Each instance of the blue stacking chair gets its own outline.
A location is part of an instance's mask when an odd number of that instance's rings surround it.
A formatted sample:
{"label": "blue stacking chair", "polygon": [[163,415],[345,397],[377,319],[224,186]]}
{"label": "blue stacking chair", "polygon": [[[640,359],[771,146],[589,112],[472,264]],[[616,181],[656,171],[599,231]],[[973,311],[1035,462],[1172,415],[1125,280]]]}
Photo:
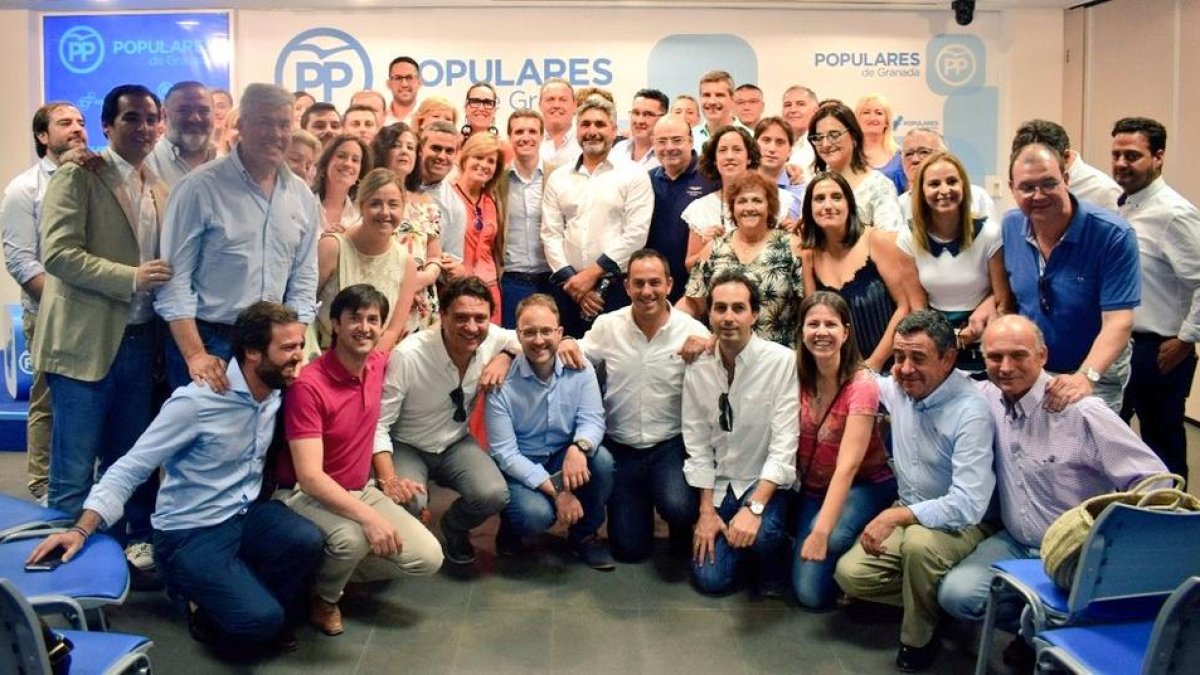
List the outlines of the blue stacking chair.
{"label": "blue stacking chair", "polygon": [[1060,628],[1045,631],[1036,638],[1038,670],[1066,670],[1074,673],[1104,675],[1166,675],[1170,673],[1200,673],[1200,577],[1190,577],[1170,596],[1155,620]]}
{"label": "blue stacking chair", "polygon": [[1094,622],[1130,621],[1154,616],[1164,598],[1190,576],[1200,575],[1200,513],[1159,511],[1118,504],[1109,505],[1097,519],[1083,547],[1074,583],[1069,593],[1057,587],[1047,575],[1040,559],[1000,561],[992,566],[994,572],[981,637],[975,675],[985,675],[993,637],[998,599],[1006,592],[1016,591],[1027,605],[1022,615],[1022,627],[1027,638],[1035,636],[1048,628],[1073,624],[1081,619]]}
{"label": "blue stacking chair", "polygon": [[0,542],[13,534],[34,529],[41,529],[49,527],[60,527],[70,525],[72,521],[69,515],[57,510],[44,507],[34,502],[6,495],[0,494]]}
{"label": "blue stacking chair", "polygon": [[[39,621],[31,605],[8,579],[0,578],[0,672],[15,675],[51,675],[51,668]],[[71,675],[146,673],[151,672],[151,664],[147,652],[154,643],[143,637],[123,634],[80,630],[55,630],[72,642],[70,671]]]}
{"label": "blue stacking chair", "polygon": [[[0,544],[0,578],[7,578],[38,611],[44,614],[61,613],[70,617],[76,606],[95,614],[96,627],[107,629],[102,607],[123,602],[128,593],[130,579],[126,560],[121,546],[112,538],[103,534],[94,534],[70,562],[48,572],[25,572],[24,565],[33,548],[48,535],[46,531],[33,531],[26,537],[17,535]],[[86,622],[86,616],[81,615],[80,620]]]}

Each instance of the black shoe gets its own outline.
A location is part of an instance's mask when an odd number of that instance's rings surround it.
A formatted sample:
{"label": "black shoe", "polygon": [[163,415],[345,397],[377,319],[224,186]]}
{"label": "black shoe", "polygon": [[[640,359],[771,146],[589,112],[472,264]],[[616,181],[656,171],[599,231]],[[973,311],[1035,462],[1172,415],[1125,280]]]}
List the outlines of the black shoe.
{"label": "black shoe", "polygon": [[215,624],[195,603],[188,601],[186,610],[188,631],[192,638],[201,644],[214,645],[218,643],[218,631]]}
{"label": "black shoe", "polygon": [[470,531],[460,532],[443,526],[441,530],[443,547],[446,559],[457,565],[472,565],[476,560],[475,550],[470,541]]}
{"label": "black shoe", "polygon": [[915,672],[926,668],[933,662],[940,647],[939,642],[935,636],[925,645],[921,647],[910,647],[902,643],[896,658],[896,667],[903,672]]}
{"label": "black shoe", "polygon": [[1035,650],[1018,634],[1003,651],[1002,658],[1004,664],[1022,672],[1033,672],[1036,660]]}
{"label": "black shoe", "polygon": [[501,523],[496,538],[496,552],[499,557],[510,558],[519,556],[524,551],[524,543],[521,537],[515,534],[503,523]]}
{"label": "black shoe", "polygon": [[595,535],[592,535],[572,546],[572,552],[583,562],[594,569],[600,571],[611,571],[615,569],[616,565],[607,545]]}
{"label": "black shoe", "polygon": [[288,627],[279,632],[272,641],[272,646],[280,653],[291,653],[296,651],[299,646],[299,641],[294,631]]}

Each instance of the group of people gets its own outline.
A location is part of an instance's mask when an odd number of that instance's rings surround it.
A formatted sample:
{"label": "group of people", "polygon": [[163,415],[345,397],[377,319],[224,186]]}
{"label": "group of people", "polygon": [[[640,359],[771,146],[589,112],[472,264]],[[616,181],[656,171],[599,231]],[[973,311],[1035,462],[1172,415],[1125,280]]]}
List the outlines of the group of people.
{"label": "group of people", "polygon": [[[916,671],[934,660],[941,615],[981,620],[992,561],[1036,555],[1044,529],[1067,507],[1165,469],[1186,474],[1183,410],[1200,337],[1200,213],[1161,179],[1167,131],[1153,119],[1125,118],[1113,125],[1112,179],[1083,163],[1059,124],[1035,119],[1016,131],[1008,173],[1017,208],[1002,217],[934,129],[914,128],[896,145],[887,100],[867,95],[853,108],[797,85],[784,92],[780,116],[765,116],[762,91],[716,70],[701,77],[696,97],[637,91],[624,140],[611,94],[551,78],[542,87],[539,110],[514,110],[499,133],[495,87],[476,82],[462,111],[435,96],[418,103],[418,62],[399,56],[388,69],[390,97],[361,91],[345,111],[269,84],[249,84],[241,95],[228,151],[214,143],[215,92],[199,82],[178,82],[162,100],[139,84],[113,88],[100,113],[109,147],[90,154],[80,112],[69,103],[47,103],[32,118],[39,162],[8,185],[1,214],[7,267],[21,287],[36,376],[30,404],[30,491],[80,519],[31,555],[73,557],[99,528],[122,540],[135,569],[155,572],[183,608],[197,640],[290,649],[304,617],[329,636],[343,632],[339,602],[347,582],[425,575],[476,561],[471,531],[499,514],[498,555],[520,555],[529,537],[563,525],[571,552],[599,571],[652,555],[656,512],[669,526],[668,552],[690,562],[696,588],[724,594],[747,583],[768,596],[791,592],[804,608],[830,609],[843,595],[904,606],[897,667]],[[430,480],[459,494],[435,525],[429,510]],[[1125,423],[1138,415],[1142,439]]]}

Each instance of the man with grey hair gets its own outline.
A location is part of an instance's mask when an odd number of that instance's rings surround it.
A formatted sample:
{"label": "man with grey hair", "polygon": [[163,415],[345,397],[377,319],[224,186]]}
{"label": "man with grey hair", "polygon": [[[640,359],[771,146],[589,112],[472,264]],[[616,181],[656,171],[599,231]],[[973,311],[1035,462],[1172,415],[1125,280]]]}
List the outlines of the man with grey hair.
{"label": "man with grey hair", "polygon": [[239,108],[239,141],[232,152],[191,172],[175,186],[165,216],[162,235],[162,252],[174,271],[172,279],[159,290],[154,308],[169,324],[172,337],[166,347],[168,384],[173,388],[201,380],[218,393],[229,388],[225,367],[232,355],[231,330],[238,313],[260,300],[285,303],[306,324],[315,319],[317,270],[316,244],[320,228],[319,203],[304,182],[285,167],[285,159],[293,125],[292,94],[278,86],[255,82],[244,89]]}
{"label": "man with grey hair", "polygon": [[[909,189],[898,197],[905,223],[912,223],[912,195],[919,168],[925,159],[938,152],[950,152],[942,135],[931,127],[915,127],[906,134],[901,148],[902,166]],[[994,201],[982,186],[970,184],[971,212],[978,217],[985,217],[994,221],[997,216]]]}
{"label": "man with grey hair", "polygon": [[616,166],[607,158],[616,134],[616,116],[612,103],[599,96],[590,96],[578,108],[576,119],[577,137],[582,153],[578,160],[554,171],[545,182],[541,236],[565,331],[573,337],[581,337],[588,324],[600,313],[621,308],[630,303],[622,282],[631,254],[644,246],[653,210],[654,198],[648,172],[636,166]]}
{"label": "man with grey hair", "polygon": [[544,136],[540,148],[541,159],[551,171],[555,168],[574,162],[579,156],[581,152],[573,125],[576,108],[575,92],[570,82],[564,78],[548,78],[541,87],[538,103],[544,122]]}
{"label": "man with grey hair", "polygon": [[[1162,462],[1119,416],[1096,397],[1086,397],[1058,412],[1049,412],[1043,404],[1050,375],[1044,368],[1048,356],[1044,336],[1036,324],[1024,316],[1009,314],[992,321],[983,334],[983,349],[989,382],[979,383],[996,427],[994,456],[1000,512],[1004,529],[985,540],[943,579],[938,591],[939,604],[952,616],[969,621],[983,620],[994,561],[1018,558],[1037,558],[1045,531],[1063,512],[1098,494],[1125,490],[1144,477],[1167,470]],[[1015,630],[1021,607],[1007,601],[1002,604],[1001,628]],[[1006,650],[1007,661],[1021,654],[1024,641],[1016,640],[1014,649]]]}
{"label": "man with grey hair", "polygon": [[174,84],[163,99],[163,118],[166,124],[166,130],[145,163],[170,187],[175,185],[183,176],[216,157],[216,149],[211,140],[214,126],[212,94],[204,84],[194,81],[182,81]]}
{"label": "man with grey hair", "polygon": [[414,169],[420,172],[420,191],[430,196],[438,206],[441,219],[440,241],[443,254],[437,263],[454,277],[456,265],[460,267],[463,255],[467,220],[467,211],[462,201],[457,195],[453,186],[454,181],[449,178],[460,145],[463,137],[451,123],[438,120],[426,124],[419,135],[421,165]]}
{"label": "man with grey hair", "polygon": [[809,127],[812,118],[818,109],[818,98],[811,88],[797,84],[789,87],[784,92],[781,110],[781,115],[791,126],[795,140],[788,163],[800,168],[806,177],[811,173],[815,159],[815,151],[808,141]]}
{"label": "man with grey hair", "polygon": [[980,525],[996,485],[992,465],[994,427],[987,403],[972,380],[954,368],[957,351],[954,330],[942,314],[934,310],[920,310],[905,317],[896,328],[892,377],[880,379],[880,400],[891,414],[894,464],[900,500],[879,514],[865,528],[858,543],[837,562],[835,579],[847,595],[904,607],[896,666],[907,673],[929,666],[940,647],[934,632],[939,619],[938,584],[951,567],[970,553],[988,534]]}

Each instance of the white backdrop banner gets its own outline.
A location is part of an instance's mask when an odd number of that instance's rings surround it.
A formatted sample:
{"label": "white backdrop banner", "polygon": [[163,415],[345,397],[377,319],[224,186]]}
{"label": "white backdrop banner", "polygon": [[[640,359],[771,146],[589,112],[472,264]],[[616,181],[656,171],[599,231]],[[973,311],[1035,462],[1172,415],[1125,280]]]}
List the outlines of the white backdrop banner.
{"label": "white backdrop banner", "polygon": [[342,12],[239,11],[236,15],[236,84],[268,80],[344,107],[355,90],[370,88],[386,93],[387,64],[398,55],[410,55],[421,64],[422,96],[438,94],[460,103],[473,80],[489,81],[500,91],[499,127],[515,107],[536,107],[539,87],[547,77],[564,77],[577,86],[604,86],[617,96],[617,109],[624,114],[636,89],[655,87],[672,96],[682,93],[696,94],[698,77],[709,69],[728,69],[738,83],[756,83],[765,93],[768,114],[778,114],[784,89],[793,84],[807,85],[822,98],[838,98],[853,106],[859,97],[875,91],[886,96],[895,108],[897,136],[918,125],[939,128],[974,176],[997,173],[999,80],[988,62],[997,53],[1000,18],[995,12],[978,12],[968,30],[955,25],[950,11],[827,11],[751,9],[723,10],[628,8],[590,9],[560,8],[350,10]]}

